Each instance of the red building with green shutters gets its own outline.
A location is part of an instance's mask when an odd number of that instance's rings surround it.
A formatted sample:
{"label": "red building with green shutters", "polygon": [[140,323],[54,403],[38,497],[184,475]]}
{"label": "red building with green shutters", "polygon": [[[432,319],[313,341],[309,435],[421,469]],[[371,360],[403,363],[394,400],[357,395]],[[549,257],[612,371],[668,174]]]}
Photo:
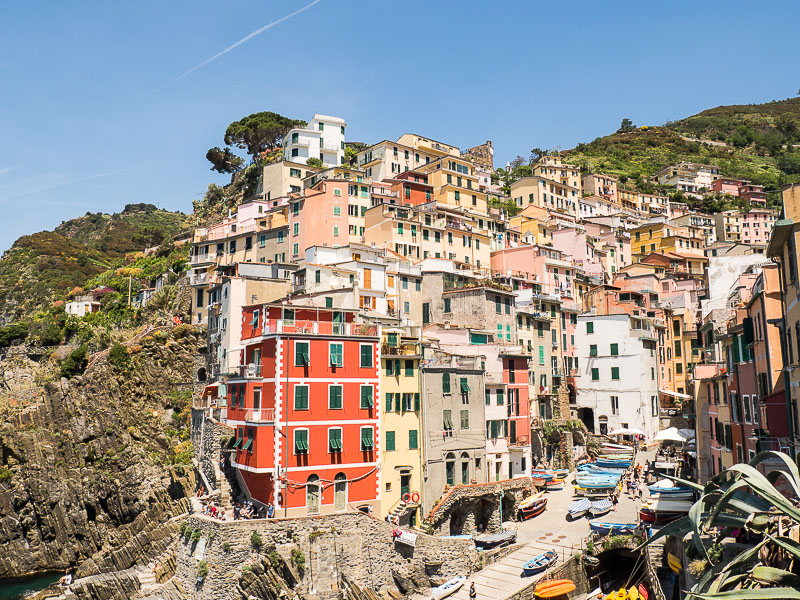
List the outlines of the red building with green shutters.
{"label": "red building with green shutters", "polygon": [[237,431],[232,461],[252,499],[276,506],[276,516],[300,516],[308,514],[325,514],[355,509],[379,511],[380,471],[380,407],[379,403],[380,333],[378,326],[354,323],[356,312],[285,304],[244,306],[242,329],[245,363],[240,368],[238,377],[229,377],[227,423]]}

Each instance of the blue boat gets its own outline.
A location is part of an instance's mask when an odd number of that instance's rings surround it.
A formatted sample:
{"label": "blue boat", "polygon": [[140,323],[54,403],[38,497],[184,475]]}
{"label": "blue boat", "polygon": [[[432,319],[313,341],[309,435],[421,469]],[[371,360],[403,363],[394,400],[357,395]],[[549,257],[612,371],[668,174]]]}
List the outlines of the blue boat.
{"label": "blue boat", "polygon": [[553,564],[554,564],[557,559],[557,554],[553,549],[524,563],[523,568],[523,576],[530,576],[541,572],[545,570]]}
{"label": "blue boat", "polygon": [[626,468],[630,467],[631,461],[616,461],[610,460],[598,459],[597,466],[605,468]]}
{"label": "blue boat", "polygon": [[611,511],[613,505],[611,501],[607,499],[600,499],[591,502],[591,506],[589,510],[593,517],[597,517],[605,514]]}
{"label": "blue boat", "polygon": [[463,576],[458,576],[453,578],[441,585],[431,590],[432,596],[435,600],[440,600],[454,593],[463,586],[467,578]]}
{"label": "blue boat", "polygon": [[584,468],[579,468],[579,474],[588,473],[595,473],[612,475],[621,476],[625,473],[625,469],[619,469],[598,467],[594,465]]}
{"label": "blue boat", "polygon": [[591,531],[603,536],[611,534],[620,535],[625,535],[634,533],[638,526],[636,523],[630,523],[626,524],[620,523],[598,522],[589,522]]}

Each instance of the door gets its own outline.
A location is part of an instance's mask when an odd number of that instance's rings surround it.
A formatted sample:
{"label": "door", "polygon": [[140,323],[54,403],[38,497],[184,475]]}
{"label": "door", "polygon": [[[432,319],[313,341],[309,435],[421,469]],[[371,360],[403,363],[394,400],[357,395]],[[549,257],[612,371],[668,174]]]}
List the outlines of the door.
{"label": "door", "polygon": [[371,274],[371,269],[365,268],[363,272],[364,288],[365,289],[372,289]]}
{"label": "door", "polygon": [[406,494],[411,494],[410,486],[411,474],[401,474],[400,479],[400,491],[401,499]]}
{"label": "door", "polygon": [[465,461],[464,460],[461,464],[461,480],[462,484],[467,484],[468,482],[469,462]]}
{"label": "door", "polygon": [[343,335],[344,331],[343,330],[343,313],[338,311],[333,312],[333,335]]}
{"label": "door", "polygon": [[430,307],[429,303],[423,303],[422,306],[422,318],[423,324],[429,324],[430,322]]}
{"label": "door", "polygon": [[306,501],[307,505],[307,512],[310,514],[315,514],[319,512],[320,502],[320,497],[319,476],[313,474],[308,477],[306,489],[307,495]]}
{"label": "door", "polygon": [[335,496],[335,511],[344,511],[346,508],[346,476],[344,473],[340,473],[335,476],[334,490]]}

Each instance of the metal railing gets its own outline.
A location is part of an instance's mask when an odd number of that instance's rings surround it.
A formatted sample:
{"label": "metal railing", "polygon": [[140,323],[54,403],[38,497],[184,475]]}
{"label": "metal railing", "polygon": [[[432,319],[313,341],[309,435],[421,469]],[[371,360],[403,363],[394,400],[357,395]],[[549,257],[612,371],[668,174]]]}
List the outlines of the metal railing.
{"label": "metal railing", "polygon": [[260,409],[248,409],[245,418],[245,422],[260,423],[272,423],[275,419],[275,408],[262,408]]}

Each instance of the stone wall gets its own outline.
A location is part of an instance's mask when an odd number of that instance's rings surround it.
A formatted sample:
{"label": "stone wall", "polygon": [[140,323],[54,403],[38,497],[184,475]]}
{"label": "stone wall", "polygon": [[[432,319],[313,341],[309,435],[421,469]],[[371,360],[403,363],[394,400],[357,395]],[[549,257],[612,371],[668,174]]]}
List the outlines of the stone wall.
{"label": "stone wall", "polygon": [[501,531],[503,520],[515,520],[519,502],[533,491],[531,478],[525,477],[490,483],[454,486],[445,495],[432,509],[428,519],[436,535],[449,535],[480,532],[494,533]]}
{"label": "stone wall", "polygon": [[580,555],[575,555],[568,559],[554,571],[549,572],[545,577],[541,577],[536,580],[518,592],[509,597],[509,600],[534,600],[536,585],[546,580],[569,579],[576,585],[576,590],[570,594],[570,597],[580,597],[590,591],[588,579]]}
{"label": "stone wall", "polygon": [[213,460],[218,463],[220,456],[221,438],[233,436],[234,432],[230,427],[221,424],[208,416],[206,412],[201,409],[192,409],[192,419],[191,434],[197,466],[202,472],[206,479],[216,490],[219,486]]}
{"label": "stone wall", "polygon": [[[357,512],[337,515],[283,519],[219,522],[203,516],[192,516],[187,519],[188,528],[201,530],[201,540],[194,544],[188,535],[180,538],[176,554],[176,574],[171,584],[195,598],[214,600],[234,597],[245,566],[257,567],[265,556],[274,564],[283,561],[291,573],[284,578],[298,580],[294,592],[303,595],[313,593],[323,598],[335,598],[343,574],[360,587],[384,593],[399,591],[403,593],[436,585],[456,575],[467,575],[480,567],[480,558],[471,540],[440,539],[419,533],[415,548],[394,542],[390,524]],[[210,574],[201,584],[197,584],[197,562],[205,559]],[[260,553],[254,550],[250,540],[255,531],[262,541]],[[302,554],[305,563],[302,572],[297,565],[298,552]]]}

